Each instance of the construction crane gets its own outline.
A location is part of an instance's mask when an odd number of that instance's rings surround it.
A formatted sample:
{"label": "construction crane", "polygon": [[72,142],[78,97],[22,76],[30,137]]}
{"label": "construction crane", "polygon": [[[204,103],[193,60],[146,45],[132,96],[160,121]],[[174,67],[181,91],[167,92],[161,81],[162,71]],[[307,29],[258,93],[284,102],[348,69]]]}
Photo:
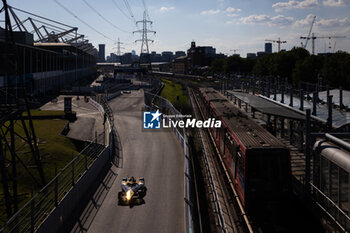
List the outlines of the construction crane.
{"label": "construction crane", "polygon": [[268,39],[264,41],[274,42],[272,43],[277,43],[278,45],[278,52],[280,52],[280,45],[283,43],[287,43],[287,41],[281,41],[279,37],[278,40],[270,40]]}
{"label": "construction crane", "polygon": [[308,35],[307,37],[300,37],[300,39],[306,39],[306,41],[304,45],[301,41],[301,44],[304,49],[306,49],[306,47],[308,43],[308,42],[311,38],[310,37],[314,23],[315,23],[316,16],[314,16],[309,30]]}
{"label": "construction crane", "polygon": [[313,32],[311,37],[300,37],[300,39],[308,39],[306,40],[311,39],[312,41],[312,53],[314,56],[315,52],[315,40],[318,39],[325,39],[329,38],[327,39],[338,38],[347,38],[344,36],[315,36],[315,35]]}
{"label": "construction crane", "polygon": [[241,50],[239,49],[232,49],[229,51],[233,51],[235,55],[237,53],[235,52]]}

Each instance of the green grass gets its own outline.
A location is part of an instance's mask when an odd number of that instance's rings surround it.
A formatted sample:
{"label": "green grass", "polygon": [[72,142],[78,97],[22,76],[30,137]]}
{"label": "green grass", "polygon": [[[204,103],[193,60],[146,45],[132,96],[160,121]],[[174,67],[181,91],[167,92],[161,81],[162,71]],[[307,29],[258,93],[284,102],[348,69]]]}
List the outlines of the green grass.
{"label": "green grass", "polygon": [[182,113],[189,113],[190,109],[190,105],[189,100],[187,94],[187,90],[180,84],[179,84],[167,79],[162,79],[162,81],[164,85],[164,87],[161,92],[160,95],[170,101],[174,106],[177,109]]}
{"label": "green grass", "polygon": [[[66,164],[72,160],[72,154],[78,155],[77,147],[67,138],[60,135],[60,133],[66,124],[67,120],[54,120],[33,120],[33,123],[38,142],[38,146],[40,154],[46,181],[48,183],[55,175],[55,166],[59,172]],[[29,200],[31,196],[31,192],[36,193],[43,187],[35,183],[27,171],[25,170],[23,165],[17,160],[17,175],[19,203],[19,208]],[[17,153],[22,161],[26,164],[30,171],[39,182],[40,180],[39,173],[35,166],[34,161],[30,152],[30,148],[28,144],[17,135],[15,144]],[[4,221],[6,221],[5,212],[3,188],[1,184],[0,191],[0,225],[3,225]],[[25,134],[21,122],[17,121],[15,124],[15,132],[24,138]],[[8,150],[6,152],[6,157],[9,161],[12,157]],[[33,111],[34,114],[43,114],[48,111]],[[8,163],[8,170],[12,173],[10,160]],[[10,134],[8,133],[6,137],[9,142],[10,140]],[[4,130],[9,124],[8,121],[2,129]],[[29,129],[28,121],[25,121],[28,129]],[[10,183],[11,189],[12,193],[12,183]],[[51,110],[49,114],[53,114]],[[52,111],[56,113],[60,111]]]}
{"label": "green grass", "polygon": [[[65,115],[65,112],[62,110],[31,110],[30,113],[31,111],[31,116],[60,116]],[[23,116],[27,116],[28,115],[26,111],[25,113],[24,111]],[[73,114],[75,113],[74,111]]]}

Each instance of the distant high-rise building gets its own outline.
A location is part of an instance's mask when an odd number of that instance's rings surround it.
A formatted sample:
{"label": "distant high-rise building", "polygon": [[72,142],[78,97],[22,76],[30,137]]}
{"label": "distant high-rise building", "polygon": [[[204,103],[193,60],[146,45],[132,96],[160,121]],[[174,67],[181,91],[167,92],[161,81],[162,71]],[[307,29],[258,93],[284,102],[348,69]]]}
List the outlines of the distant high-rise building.
{"label": "distant high-rise building", "polygon": [[260,57],[266,54],[264,51],[261,51],[257,52],[257,57]]}
{"label": "distant high-rise building", "polygon": [[121,64],[131,64],[132,62],[132,53],[124,53],[121,57]]}
{"label": "distant high-rise building", "polygon": [[181,57],[182,56],[186,56],[186,52],[184,51],[176,51],[175,54],[175,58]]}
{"label": "distant high-rise building", "polygon": [[134,57],[136,55],[136,51],[135,50],[131,50],[133,51],[131,52]]}
{"label": "distant high-rise building", "polygon": [[98,59],[99,62],[105,62],[105,44],[99,44]]}
{"label": "distant high-rise building", "polygon": [[272,43],[265,43],[265,53],[267,54],[271,54],[272,52]]}
{"label": "distant high-rise building", "polygon": [[256,58],[257,57],[256,53],[247,53],[247,58]]}
{"label": "distant high-rise building", "polygon": [[165,62],[171,62],[173,57],[173,52],[169,51],[164,51],[160,54],[162,54],[162,60]]}

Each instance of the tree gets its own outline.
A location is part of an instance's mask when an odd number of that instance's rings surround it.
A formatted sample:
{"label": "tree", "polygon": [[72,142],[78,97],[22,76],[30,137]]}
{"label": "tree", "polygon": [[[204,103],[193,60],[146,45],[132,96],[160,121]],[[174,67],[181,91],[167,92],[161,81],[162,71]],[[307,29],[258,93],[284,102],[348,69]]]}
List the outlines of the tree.
{"label": "tree", "polygon": [[346,52],[339,51],[325,58],[324,64],[322,70],[321,70],[323,77],[324,75],[324,80],[327,84],[331,86],[336,87],[342,86],[348,89],[350,88],[350,54]]}

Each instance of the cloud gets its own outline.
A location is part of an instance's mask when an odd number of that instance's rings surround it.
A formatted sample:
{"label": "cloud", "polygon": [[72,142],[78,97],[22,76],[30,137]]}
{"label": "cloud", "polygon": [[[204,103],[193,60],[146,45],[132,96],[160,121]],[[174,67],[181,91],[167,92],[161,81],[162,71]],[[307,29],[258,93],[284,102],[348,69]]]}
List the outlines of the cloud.
{"label": "cloud", "polygon": [[230,13],[235,12],[241,12],[241,9],[237,8],[229,7],[226,9],[226,12]]}
{"label": "cloud", "polygon": [[268,23],[272,26],[285,26],[289,25],[293,23],[294,19],[293,17],[288,17],[281,15],[276,15],[278,16],[271,17],[271,21]]}
{"label": "cloud", "polygon": [[175,7],[170,6],[172,7],[166,7],[164,6],[160,8],[159,11],[162,12],[167,12],[171,11],[175,9]]}
{"label": "cloud", "polygon": [[217,14],[221,12],[220,10],[210,10],[206,11],[203,11],[199,14],[204,15],[213,15]]}
{"label": "cloud", "polygon": [[239,14],[227,14],[228,17],[235,17],[239,16]]}
{"label": "cloud", "polygon": [[276,12],[280,12],[284,10],[293,9],[298,9],[311,8],[315,7],[319,5],[318,0],[307,0],[299,1],[291,0],[287,2],[278,2],[272,5]]}
{"label": "cloud", "polygon": [[270,26],[278,26],[282,27],[285,26],[290,25],[293,23],[294,19],[293,17],[288,17],[281,15],[273,16],[273,17],[266,15],[251,15],[249,16],[240,18],[240,22],[243,24],[263,24],[265,23],[269,25]]}
{"label": "cloud", "polygon": [[[350,26],[350,22],[348,18],[347,17],[339,19],[340,18],[331,18],[327,19],[317,18],[316,19],[314,26],[319,28],[320,29],[330,29],[338,27]],[[299,20],[297,20],[294,24],[294,26],[299,27],[306,27],[304,26],[310,27],[314,16],[310,14],[303,19]]]}
{"label": "cloud", "polygon": [[325,0],[324,2],[323,0],[323,5],[325,6],[334,7],[338,7],[343,6],[350,5],[350,1],[348,0]]}
{"label": "cloud", "polygon": [[231,21],[226,21],[226,24],[233,24],[233,22]]}
{"label": "cloud", "polygon": [[316,25],[317,26],[323,28],[331,28],[338,27],[349,26],[350,24],[350,22],[348,18],[346,17],[342,19],[335,18],[327,19],[321,19],[315,23]]}
{"label": "cloud", "polygon": [[270,19],[271,18],[267,15],[251,15],[247,17],[244,17],[240,18],[240,22],[244,24],[252,24],[267,23]]}

